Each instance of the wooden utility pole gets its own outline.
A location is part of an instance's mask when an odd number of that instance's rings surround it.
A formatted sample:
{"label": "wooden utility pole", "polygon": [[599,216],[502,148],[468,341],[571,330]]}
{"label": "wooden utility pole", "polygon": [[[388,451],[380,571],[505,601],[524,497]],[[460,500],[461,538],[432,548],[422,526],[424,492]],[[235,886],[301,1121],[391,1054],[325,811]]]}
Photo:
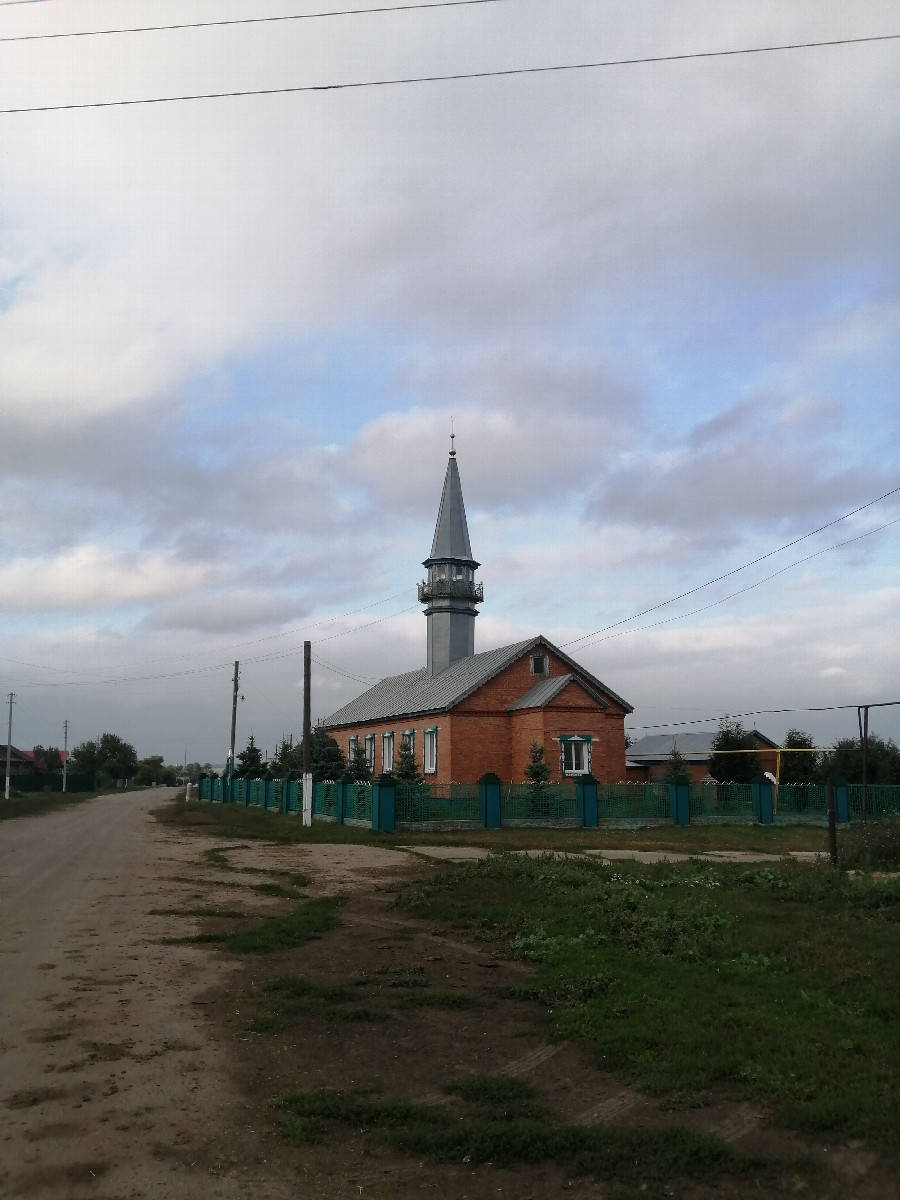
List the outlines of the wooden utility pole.
{"label": "wooden utility pole", "polygon": [[861,807],[861,819],[863,824],[867,824],[867,759],[869,716],[869,705],[858,706],[858,718],[862,758],[862,784]]}
{"label": "wooden utility pole", "polygon": [[8,721],[8,728],[6,752],[5,800],[9,801],[10,797],[11,752],[12,709],[15,693],[8,693],[8,704],[9,708]]}
{"label": "wooden utility pole", "polygon": [[239,660],[235,660],[234,664],[233,687],[233,694],[229,751],[229,765],[226,769],[226,774],[230,773],[233,774],[235,757],[236,717],[238,697],[239,679]]}
{"label": "wooden utility pole", "polygon": [[303,775],[309,775],[311,767],[311,641],[304,641],[304,688],[303,711]]}
{"label": "wooden utility pole", "polygon": [[302,819],[304,826],[312,826],[313,786],[311,771],[311,643],[304,640],[304,689],[303,712],[303,766],[302,789]]}
{"label": "wooden utility pole", "polygon": [[67,757],[68,721],[67,718],[64,722],[64,737],[63,760],[63,778],[62,789],[63,793],[66,793],[67,787]]}

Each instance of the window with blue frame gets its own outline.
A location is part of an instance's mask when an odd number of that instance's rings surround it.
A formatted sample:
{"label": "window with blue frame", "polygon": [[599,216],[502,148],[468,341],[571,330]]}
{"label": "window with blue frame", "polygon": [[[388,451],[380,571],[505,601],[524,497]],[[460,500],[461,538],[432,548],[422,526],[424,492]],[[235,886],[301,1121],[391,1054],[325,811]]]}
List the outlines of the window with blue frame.
{"label": "window with blue frame", "polygon": [[382,773],[389,773],[393,771],[394,761],[394,736],[393,732],[387,732],[382,734]]}
{"label": "window with blue frame", "polygon": [[591,768],[591,735],[564,735],[560,736],[561,750],[561,775],[565,777],[590,774]]}
{"label": "window with blue frame", "polygon": [[364,741],[364,749],[366,762],[369,770],[374,773],[375,765],[375,733],[365,734]]}
{"label": "window with blue frame", "polygon": [[437,774],[437,727],[428,727],[423,730],[423,774]]}

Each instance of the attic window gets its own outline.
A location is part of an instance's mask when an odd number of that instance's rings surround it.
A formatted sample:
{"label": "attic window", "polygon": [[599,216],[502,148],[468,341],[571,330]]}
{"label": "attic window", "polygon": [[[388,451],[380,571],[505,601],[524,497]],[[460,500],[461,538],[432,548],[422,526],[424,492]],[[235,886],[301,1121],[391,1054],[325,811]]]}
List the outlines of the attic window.
{"label": "attic window", "polygon": [[544,654],[535,654],[530,656],[530,674],[536,676],[545,676],[549,674],[549,667],[548,656]]}

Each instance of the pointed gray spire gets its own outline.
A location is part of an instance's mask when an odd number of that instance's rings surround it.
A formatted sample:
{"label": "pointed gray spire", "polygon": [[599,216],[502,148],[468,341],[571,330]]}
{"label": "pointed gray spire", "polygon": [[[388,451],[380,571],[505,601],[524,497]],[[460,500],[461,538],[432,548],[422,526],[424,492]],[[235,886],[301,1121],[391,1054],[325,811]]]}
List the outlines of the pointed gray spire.
{"label": "pointed gray spire", "polygon": [[445,478],[430,556],[431,559],[459,559],[473,563],[459,473],[454,450],[451,450]]}
{"label": "pointed gray spire", "polygon": [[472,556],[458,468],[451,435],[451,448],[430,556],[423,564],[428,570],[428,578],[418,586],[418,599],[426,605],[427,631],[427,667],[429,675],[439,674],[455,662],[474,654],[474,620],[477,615],[477,605],[483,601],[483,585],[475,582],[474,573],[479,565]]}

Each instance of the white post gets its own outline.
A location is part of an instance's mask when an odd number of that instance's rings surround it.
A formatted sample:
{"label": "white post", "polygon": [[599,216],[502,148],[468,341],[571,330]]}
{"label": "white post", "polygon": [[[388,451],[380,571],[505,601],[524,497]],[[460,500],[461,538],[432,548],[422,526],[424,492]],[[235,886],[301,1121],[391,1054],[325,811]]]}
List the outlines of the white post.
{"label": "white post", "polygon": [[304,826],[312,826],[313,780],[311,773],[303,774],[302,781],[302,822]]}

